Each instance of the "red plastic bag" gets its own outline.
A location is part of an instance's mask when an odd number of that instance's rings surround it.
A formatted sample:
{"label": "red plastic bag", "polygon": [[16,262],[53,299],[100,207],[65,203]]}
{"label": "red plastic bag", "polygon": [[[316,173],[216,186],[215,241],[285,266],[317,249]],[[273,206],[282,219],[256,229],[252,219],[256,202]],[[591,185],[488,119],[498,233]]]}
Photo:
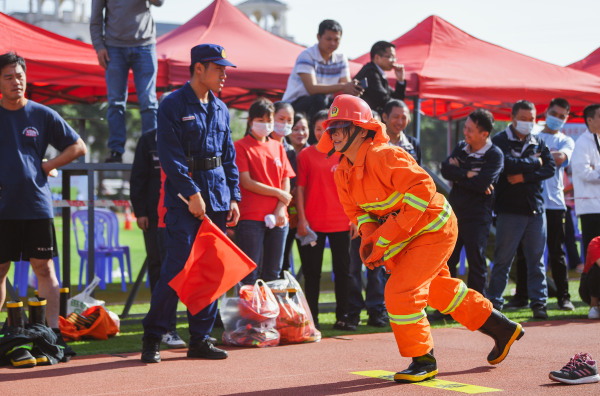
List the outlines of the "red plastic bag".
{"label": "red plastic bag", "polygon": [[239,311],[241,317],[252,321],[261,322],[270,319],[278,318],[279,312],[279,305],[273,293],[263,280],[259,279],[252,285],[245,285],[241,287],[239,294],[240,298],[239,303]]}
{"label": "red plastic bag", "polygon": [[272,290],[278,302],[279,308],[279,314],[276,321],[276,328],[280,334],[280,343],[285,344],[309,342],[316,342],[321,340],[321,335],[320,331],[316,329],[307,301],[299,284],[295,278],[288,272],[284,270],[284,279],[271,281],[267,283]]}

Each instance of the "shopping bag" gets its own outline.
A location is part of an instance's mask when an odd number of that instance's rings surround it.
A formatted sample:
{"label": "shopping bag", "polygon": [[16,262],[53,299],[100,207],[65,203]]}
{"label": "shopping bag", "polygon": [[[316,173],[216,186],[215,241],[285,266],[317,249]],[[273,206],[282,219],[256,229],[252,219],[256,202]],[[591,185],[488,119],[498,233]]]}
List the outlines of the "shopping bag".
{"label": "shopping bag", "polygon": [[105,302],[101,300],[98,300],[91,296],[94,289],[98,286],[100,282],[100,278],[96,275],[91,283],[80,293],[74,296],[67,301],[67,315],[73,313],[81,313],[91,307],[96,306],[104,306]]}
{"label": "shopping bag", "polygon": [[280,279],[268,282],[267,284],[271,289],[278,302],[280,312],[276,321],[276,328],[280,334],[280,343],[285,344],[309,342],[316,342],[321,340],[321,335],[320,331],[316,329],[307,301],[299,284],[295,278],[288,271],[284,271],[284,279]]}
{"label": "shopping bag", "polygon": [[220,312],[222,321],[224,325],[224,330],[222,338],[225,345],[230,345],[248,347],[260,347],[275,346],[279,344],[280,336],[276,328],[276,319],[279,314],[279,305],[272,292],[265,282],[259,279],[254,285],[245,285],[235,289],[235,297],[224,297],[221,301]]}

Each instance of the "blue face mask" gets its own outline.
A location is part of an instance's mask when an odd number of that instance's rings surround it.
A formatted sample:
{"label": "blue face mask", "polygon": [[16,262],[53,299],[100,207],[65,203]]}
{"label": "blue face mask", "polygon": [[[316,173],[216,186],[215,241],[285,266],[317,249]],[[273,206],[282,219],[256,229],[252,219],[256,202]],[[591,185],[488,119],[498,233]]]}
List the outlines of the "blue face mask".
{"label": "blue face mask", "polygon": [[546,119],[546,125],[550,130],[557,131],[561,129],[564,125],[566,122],[566,120],[562,120],[556,117],[547,114]]}

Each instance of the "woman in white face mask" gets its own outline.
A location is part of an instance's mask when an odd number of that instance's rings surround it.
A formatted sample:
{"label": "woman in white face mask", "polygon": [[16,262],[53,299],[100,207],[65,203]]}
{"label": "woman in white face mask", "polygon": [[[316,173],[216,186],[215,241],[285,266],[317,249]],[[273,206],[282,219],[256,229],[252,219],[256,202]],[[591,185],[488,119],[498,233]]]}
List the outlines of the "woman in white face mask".
{"label": "woman in white face mask", "polygon": [[240,174],[240,187],[243,200],[239,203],[240,217],[236,233],[236,243],[259,267],[243,280],[243,284],[253,284],[258,277],[266,281],[278,279],[282,266],[284,245],[288,231],[288,217],[287,208],[292,198],[290,191],[290,178],[296,176],[281,143],[268,137],[273,132],[274,116],[274,105],[268,100],[260,97],[249,108],[247,132],[245,137],[235,142],[236,154],[236,161]]}
{"label": "woman in white face mask", "polygon": [[289,142],[284,138],[292,133],[292,129],[294,116],[294,110],[290,103],[284,102],[279,101],[279,102],[274,103],[274,129],[271,138],[275,139],[283,144],[287,151],[289,147]]}

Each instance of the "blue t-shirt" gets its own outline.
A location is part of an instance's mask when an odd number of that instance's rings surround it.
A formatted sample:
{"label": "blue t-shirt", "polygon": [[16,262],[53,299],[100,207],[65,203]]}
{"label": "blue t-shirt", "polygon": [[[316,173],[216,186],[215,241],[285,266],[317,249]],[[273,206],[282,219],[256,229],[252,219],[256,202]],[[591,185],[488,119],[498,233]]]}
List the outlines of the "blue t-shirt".
{"label": "blue t-shirt", "polygon": [[49,144],[61,152],[79,139],[79,135],[53,110],[45,106],[29,100],[23,108],[13,111],[0,107],[0,219],[4,220],[9,219],[19,220],[36,219],[48,219],[53,217],[51,195],[46,175],[40,166]]}
{"label": "blue t-shirt", "polygon": [[543,181],[544,185],[543,196],[546,209],[561,210],[566,210],[564,195],[564,185],[563,178],[564,168],[569,165],[574,147],[574,140],[560,131],[554,134],[540,132],[534,135],[545,142],[550,151],[558,151],[563,153],[567,156],[567,160],[560,165],[562,166],[557,166],[555,172],[554,176]]}

